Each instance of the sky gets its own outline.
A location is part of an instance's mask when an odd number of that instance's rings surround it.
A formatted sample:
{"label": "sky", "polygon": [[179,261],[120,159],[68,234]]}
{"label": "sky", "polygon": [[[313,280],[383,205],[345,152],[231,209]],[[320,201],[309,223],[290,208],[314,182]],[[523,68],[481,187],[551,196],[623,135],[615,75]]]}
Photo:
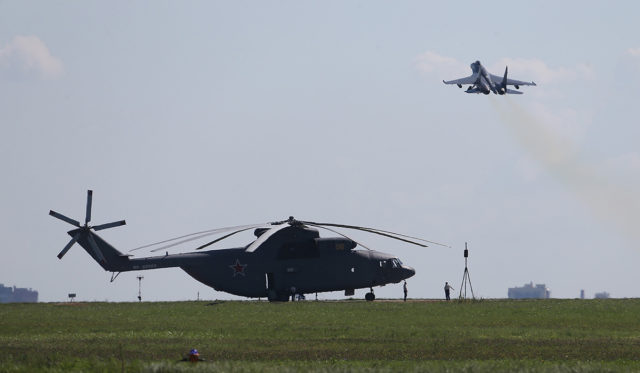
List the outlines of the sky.
{"label": "sky", "polygon": [[[84,217],[87,189],[93,189],[93,224],[125,219],[128,225],[103,231],[99,235],[123,252],[144,244],[205,229],[282,220],[288,217],[374,227],[445,243],[451,248],[434,245],[424,248],[357,232],[343,232],[369,247],[396,255],[417,272],[408,282],[409,297],[442,298],[444,281],[451,282],[457,295],[463,274],[465,241],[469,246],[469,273],[476,297],[505,298],[509,287],[545,283],[555,298],[577,298],[583,288],[588,299],[605,290],[613,297],[638,297],[636,266],[640,261],[640,150],[639,146],[640,48],[639,3],[586,1],[540,2],[489,1],[460,3],[409,1],[252,2],[248,1],[130,2],[0,1],[0,202],[2,206],[0,225],[0,284],[37,289],[41,302],[64,301],[72,291],[83,301],[136,301],[140,274],[144,300],[245,299],[209,289],[177,268],[123,273],[115,281],[76,244],[61,261],[56,256],[68,241],[69,225],[47,215],[51,209],[81,221]],[[517,96],[473,95],[441,82],[471,75],[469,64],[477,59],[496,76],[508,65],[510,78],[537,82]],[[254,238],[250,232],[214,245],[219,249],[247,244]],[[401,297],[401,283],[375,289],[377,297]],[[345,297],[338,292],[319,294],[320,300]],[[194,248],[187,245],[172,252],[187,252]],[[137,250],[136,257],[151,255]]]}

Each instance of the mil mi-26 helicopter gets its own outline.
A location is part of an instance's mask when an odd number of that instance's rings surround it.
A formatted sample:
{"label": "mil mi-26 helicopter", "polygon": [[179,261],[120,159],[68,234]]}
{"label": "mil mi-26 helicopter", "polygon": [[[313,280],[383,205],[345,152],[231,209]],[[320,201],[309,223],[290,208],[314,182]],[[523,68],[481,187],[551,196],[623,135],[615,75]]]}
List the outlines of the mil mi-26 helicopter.
{"label": "mil mi-26 helicopter", "polygon": [[[373,287],[399,282],[415,275],[415,269],[405,265],[393,255],[371,250],[362,245],[367,250],[355,250],[358,243],[332,228],[348,228],[380,235],[424,247],[424,242],[438,243],[378,229],[347,225],[296,220],[292,217],[286,220],[264,224],[231,227],[199,232],[139,247],[133,250],[164,244],[165,245],[150,251],[164,250],[169,247],[215,234],[233,231],[194,249],[200,250],[235,234],[253,229],[256,239],[244,247],[203,251],[139,258],[133,258],[117,250],[94,232],[127,224],[124,220],[100,225],[91,226],[92,191],[88,189],[85,225],[52,210],[50,215],[77,227],[67,233],[73,238],[57,256],[60,260],[77,241],[104,270],[112,272],[112,282],[120,272],[179,267],[195,279],[216,290],[247,297],[265,297],[270,301],[287,301],[291,295],[345,290],[345,295],[353,295],[355,289],[370,288],[364,299],[372,302],[375,298]],[[321,238],[317,227],[337,234],[343,237]]]}

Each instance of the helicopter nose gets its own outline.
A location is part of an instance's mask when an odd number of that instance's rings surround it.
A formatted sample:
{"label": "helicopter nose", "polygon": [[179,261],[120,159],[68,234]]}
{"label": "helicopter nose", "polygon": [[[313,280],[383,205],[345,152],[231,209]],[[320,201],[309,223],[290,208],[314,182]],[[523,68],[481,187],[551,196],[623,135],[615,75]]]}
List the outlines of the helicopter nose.
{"label": "helicopter nose", "polygon": [[415,275],[415,269],[411,267],[407,266],[403,266],[403,274],[405,279],[408,278],[409,278]]}

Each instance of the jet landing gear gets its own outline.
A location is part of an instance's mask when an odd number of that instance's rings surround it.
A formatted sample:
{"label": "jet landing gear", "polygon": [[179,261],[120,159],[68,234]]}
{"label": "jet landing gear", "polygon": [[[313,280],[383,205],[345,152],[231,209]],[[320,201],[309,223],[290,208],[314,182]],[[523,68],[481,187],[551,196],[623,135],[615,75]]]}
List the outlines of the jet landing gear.
{"label": "jet landing gear", "polygon": [[366,293],[365,296],[365,300],[370,302],[375,300],[375,295],[373,291],[373,288],[370,288],[370,292]]}

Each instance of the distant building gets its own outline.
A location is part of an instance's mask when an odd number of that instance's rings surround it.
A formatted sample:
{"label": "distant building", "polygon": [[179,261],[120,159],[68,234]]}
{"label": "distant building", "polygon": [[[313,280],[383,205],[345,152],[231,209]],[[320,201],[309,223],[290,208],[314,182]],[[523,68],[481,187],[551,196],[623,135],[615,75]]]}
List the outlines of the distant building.
{"label": "distant building", "polygon": [[534,286],[532,281],[530,284],[526,284],[522,287],[516,287],[508,289],[508,298],[512,299],[542,298],[540,299],[550,298],[550,291],[545,284],[537,284]]}
{"label": "distant building", "polygon": [[38,301],[38,292],[34,290],[25,288],[10,287],[6,287],[2,284],[0,284],[0,303],[34,303]]}
{"label": "distant building", "polygon": [[606,299],[610,298],[610,294],[608,292],[604,291],[605,292],[595,293],[594,298],[597,299]]}

